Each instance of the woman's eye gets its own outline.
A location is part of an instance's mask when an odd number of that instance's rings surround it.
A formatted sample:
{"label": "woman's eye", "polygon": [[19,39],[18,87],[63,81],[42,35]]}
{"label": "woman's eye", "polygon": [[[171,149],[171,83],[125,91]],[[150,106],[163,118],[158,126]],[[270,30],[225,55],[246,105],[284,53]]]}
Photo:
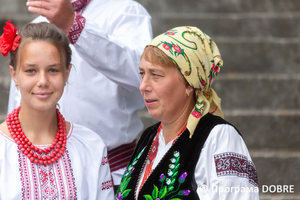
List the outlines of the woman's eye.
{"label": "woman's eye", "polygon": [[36,71],[32,69],[29,70],[28,70],[25,72],[32,74],[30,73],[34,73]]}
{"label": "woman's eye", "polygon": [[49,72],[51,73],[55,73],[59,71],[55,69],[54,69],[50,69]]}
{"label": "woman's eye", "polygon": [[143,77],[144,76],[144,72],[140,72],[140,76]]}

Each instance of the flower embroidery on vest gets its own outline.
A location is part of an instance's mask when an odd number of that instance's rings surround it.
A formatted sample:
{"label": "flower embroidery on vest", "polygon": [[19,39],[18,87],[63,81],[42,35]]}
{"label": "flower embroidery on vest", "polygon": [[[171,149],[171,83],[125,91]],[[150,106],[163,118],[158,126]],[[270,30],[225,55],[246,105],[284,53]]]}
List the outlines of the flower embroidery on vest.
{"label": "flower embroidery on vest", "polygon": [[120,186],[117,192],[115,198],[116,196],[115,200],[121,200],[129,195],[129,194],[132,189],[127,189],[127,186],[130,181],[131,177],[130,176],[134,170],[135,169],[134,167],[136,163],[137,163],[139,158],[140,158],[146,147],[144,147],[140,153],[138,155],[128,167],[124,174],[123,173],[121,184],[120,182]]}
{"label": "flower embroidery on vest", "polygon": [[[176,151],[174,151],[173,158],[170,159],[171,163],[169,164],[169,168],[167,174],[168,175],[161,174],[159,178],[159,182],[161,182],[160,188],[155,185],[153,185],[154,187],[152,193],[152,195],[144,195],[145,200],[156,200],[165,199],[165,197],[170,196],[165,200],[181,200],[180,196],[188,196],[190,192],[190,190],[180,190],[180,188],[181,184],[185,182],[187,176],[187,172],[182,173],[178,179],[177,180],[179,166],[180,166],[179,159],[180,161],[180,153]],[[180,182],[178,186],[175,190],[174,185],[176,181]]]}

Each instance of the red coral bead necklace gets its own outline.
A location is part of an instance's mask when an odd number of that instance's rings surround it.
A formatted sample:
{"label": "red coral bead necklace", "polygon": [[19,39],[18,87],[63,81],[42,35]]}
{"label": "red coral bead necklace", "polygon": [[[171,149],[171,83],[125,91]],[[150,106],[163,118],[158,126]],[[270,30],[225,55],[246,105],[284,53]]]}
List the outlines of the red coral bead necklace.
{"label": "red coral bead necklace", "polygon": [[13,112],[7,115],[6,120],[7,125],[9,132],[21,151],[29,158],[32,163],[43,165],[48,165],[53,163],[57,161],[63,154],[66,147],[66,137],[67,135],[65,119],[59,111],[60,110],[56,109],[58,120],[58,129],[55,137],[51,145],[47,148],[41,149],[31,143],[26,136],[22,130],[18,116],[21,107],[19,107],[15,109],[14,108]]}

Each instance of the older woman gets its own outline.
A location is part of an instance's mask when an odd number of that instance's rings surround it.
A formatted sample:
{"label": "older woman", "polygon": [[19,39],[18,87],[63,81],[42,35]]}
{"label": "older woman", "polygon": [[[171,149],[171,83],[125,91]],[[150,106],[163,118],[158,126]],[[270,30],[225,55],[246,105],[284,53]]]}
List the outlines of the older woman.
{"label": "older woman", "polygon": [[123,176],[122,182],[116,195],[116,199],[144,199],[148,200],[167,199],[173,200],[188,199],[222,199],[239,200],[258,199],[258,184],[256,170],[243,139],[236,128],[224,120],[221,108],[220,99],[210,86],[222,67],[223,63],[218,48],[212,39],[196,27],[177,27],[156,37],[144,50],[140,66],[141,81],[140,88],[147,108],[150,115],[160,122],[145,130],[139,141],[131,160],[130,164]]}

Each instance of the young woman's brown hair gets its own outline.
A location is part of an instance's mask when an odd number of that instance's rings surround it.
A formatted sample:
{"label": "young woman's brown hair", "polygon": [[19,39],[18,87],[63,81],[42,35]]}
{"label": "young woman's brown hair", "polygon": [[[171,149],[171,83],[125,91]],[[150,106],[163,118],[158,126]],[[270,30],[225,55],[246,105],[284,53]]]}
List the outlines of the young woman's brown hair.
{"label": "young woman's brown hair", "polygon": [[66,69],[68,69],[71,61],[71,50],[69,46],[69,41],[67,37],[62,31],[58,29],[54,26],[46,22],[42,22],[37,24],[33,24],[31,23],[27,24],[19,30],[19,35],[21,36],[19,41],[20,45],[19,46],[15,51],[11,51],[10,64],[16,71],[18,65],[21,57],[19,53],[20,49],[24,47],[28,42],[37,41],[46,41],[56,46],[56,47],[60,53],[62,61],[66,64],[65,65]]}

